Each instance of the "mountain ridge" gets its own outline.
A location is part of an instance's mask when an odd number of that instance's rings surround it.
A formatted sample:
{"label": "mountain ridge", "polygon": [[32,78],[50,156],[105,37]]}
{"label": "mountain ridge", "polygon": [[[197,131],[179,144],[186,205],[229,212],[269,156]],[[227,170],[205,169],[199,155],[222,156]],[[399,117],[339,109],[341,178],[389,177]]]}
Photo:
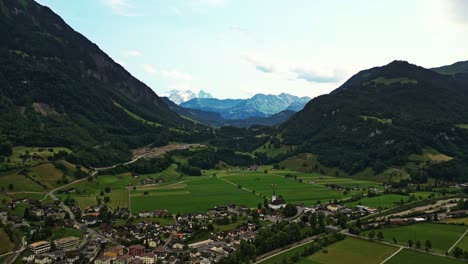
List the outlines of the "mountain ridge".
{"label": "mountain ridge", "polygon": [[268,117],[285,110],[289,110],[294,111],[302,108],[310,99],[309,97],[299,97],[284,93],[278,95],[264,94],[259,93],[248,99],[223,99],[209,98],[205,99],[201,98],[197,98],[180,104],[182,107],[207,111],[220,113],[224,119],[246,119],[250,117]]}

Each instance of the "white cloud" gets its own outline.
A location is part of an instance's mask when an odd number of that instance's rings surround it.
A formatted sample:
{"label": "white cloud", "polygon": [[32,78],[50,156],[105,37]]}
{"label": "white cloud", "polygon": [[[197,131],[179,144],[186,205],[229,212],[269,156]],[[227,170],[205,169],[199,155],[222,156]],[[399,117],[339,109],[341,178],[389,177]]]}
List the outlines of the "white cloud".
{"label": "white cloud", "polygon": [[336,83],[342,80],[346,76],[343,70],[336,68],[331,68],[324,65],[319,67],[310,65],[309,63],[301,63],[275,60],[267,57],[254,54],[245,54],[240,57],[255,66],[256,70],[266,73],[269,73],[283,76],[290,80],[304,80],[308,82],[321,83]]}
{"label": "white cloud", "polygon": [[344,78],[344,72],[341,70],[337,69],[325,71],[316,69],[314,68],[308,68],[300,67],[293,68],[290,71],[298,75],[295,78],[304,80],[309,82],[320,83],[336,83],[340,81]]}
{"label": "white cloud", "polygon": [[111,8],[112,12],[116,15],[123,16],[139,16],[142,14],[135,13],[134,10],[134,6],[129,3],[128,0],[102,0],[102,2],[106,5]]}
{"label": "white cloud", "polygon": [[128,51],[124,51],[123,54],[126,57],[139,57],[143,56],[143,53],[141,51],[135,50],[126,50]]}
{"label": "white cloud", "polygon": [[253,55],[245,54],[246,55],[241,55],[241,58],[250,63],[254,65],[256,69],[262,72],[267,73],[271,73],[275,71],[275,67],[273,63],[267,59],[261,57],[257,55]]}
{"label": "white cloud", "polygon": [[157,72],[157,71],[152,65],[148,64],[142,64],[143,69],[148,73],[151,74],[156,74]]}
{"label": "white cloud", "polygon": [[165,70],[161,71],[161,73],[162,76],[167,78],[179,80],[190,81],[192,80],[192,76],[190,74],[177,71]]}

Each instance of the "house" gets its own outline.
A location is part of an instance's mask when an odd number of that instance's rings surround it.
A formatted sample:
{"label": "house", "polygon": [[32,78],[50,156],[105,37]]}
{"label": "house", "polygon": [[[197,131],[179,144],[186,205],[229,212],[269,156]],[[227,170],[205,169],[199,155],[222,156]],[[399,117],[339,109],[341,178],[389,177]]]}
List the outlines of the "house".
{"label": "house", "polygon": [[109,257],[103,256],[98,258],[97,258],[94,263],[97,264],[111,264],[111,258]]}
{"label": "house", "polygon": [[46,241],[41,241],[33,243],[29,246],[32,252],[36,255],[37,255],[48,252],[51,248],[50,242]]}
{"label": "house", "polygon": [[127,264],[131,261],[132,257],[129,255],[124,255],[117,257],[113,262],[113,264]]}
{"label": "house", "polygon": [[164,259],[166,256],[166,249],[165,251],[164,247],[160,246],[160,247],[155,248],[153,252],[154,252],[155,255],[159,258],[160,258]]}
{"label": "house", "polygon": [[29,251],[27,251],[23,253],[23,257],[20,259],[24,262],[30,262],[34,261],[35,257],[35,256],[32,251],[27,250]]}
{"label": "house", "polygon": [[35,259],[35,263],[40,264],[47,264],[52,263],[55,261],[52,258],[46,255],[40,255],[42,256],[37,256]]}
{"label": "house", "polygon": [[108,250],[104,252],[104,256],[107,256],[112,258],[115,259],[118,257],[123,255],[124,253],[124,247],[122,246],[115,246],[108,249]]}
{"label": "house", "polygon": [[325,227],[326,231],[330,233],[335,232],[339,232],[340,230],[341,229],[337,226],[329,225]]}
{"label": "house", "polygon": [[156,262],[157,258],[155,254],[151,253],[145,253],[144,255],[139,258],[143,261],[143,264],[154,264]]}
{"label": "house", "polygon": [[54,245],[55,244],[57,249],[65,251],[70,251],[75,249],[79,247],[80,243],[80,239],[76,237],[65,237],[67,238],[58,239],[54,241]]}
{"label": "house", "polygon": [[143,264],[143,262],[140,258],[136,258],[132,260],[128,263],[131,264]]}
{"label": "house", "polygon": [[145,253],[145,247],[144,247],[140,245],[133,245],[128,248],[129,252],[129,256],[130,255],[134,257],[141,256]]}

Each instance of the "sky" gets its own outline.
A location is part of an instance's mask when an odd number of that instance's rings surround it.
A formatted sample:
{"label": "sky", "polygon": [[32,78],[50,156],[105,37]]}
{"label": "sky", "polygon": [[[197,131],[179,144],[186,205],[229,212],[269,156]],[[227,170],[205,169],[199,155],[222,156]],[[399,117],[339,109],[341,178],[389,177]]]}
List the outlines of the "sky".
{"label": "sky", "polygon": [[42,4],[48,6],[77,31],[84,35],[135,76],[161,95],[172,89],[197,91],[204,90],[219,98],[247,98],[257,93],[276,94],[284,92],[296,95],[313,97],[331,92],[360,70],[387,64],[394,60],[405,60],[424,67],[433,67],[451,64],[457,61],[468,60],[468,0],[258,0],[35,0]]}

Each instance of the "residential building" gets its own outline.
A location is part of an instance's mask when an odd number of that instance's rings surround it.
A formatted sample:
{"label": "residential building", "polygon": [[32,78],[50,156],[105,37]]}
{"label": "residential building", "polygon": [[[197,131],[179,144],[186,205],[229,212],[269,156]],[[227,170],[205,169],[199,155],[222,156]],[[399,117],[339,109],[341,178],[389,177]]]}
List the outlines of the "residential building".
{"label": "residential building", "polygon": [[144,247],[140,245],[133,245],[128,248],[129,250],[129,255],[134,256],[132,257],[141,256],[145,253],[145,247]]}
{"label": "residential building", "polygon": [[143,262],[143,264],[153,264],[155,263],[157,258],[155,254],[151,253],[147,253],[140,257],[140,258]]}
{"label": "residential building", "polygon": [[59,250],[68,251],[73,250],[79,247],[80,243],[80,239],[76,237],[65,237],[67,238],[58,239],[54,241],[54,243]]}
{"label": "residential building", "polygon": [[41,241],[33,243],[30,246],[30,248],[35,255],[36,255],[48,252],[51,248],[50,242],[46,241]]}
{"label": "residential building", "polygon": [[103,256],[98,258],[97,258],[94,263],[97,264],[111,264],[111,258],[109,257]]}

